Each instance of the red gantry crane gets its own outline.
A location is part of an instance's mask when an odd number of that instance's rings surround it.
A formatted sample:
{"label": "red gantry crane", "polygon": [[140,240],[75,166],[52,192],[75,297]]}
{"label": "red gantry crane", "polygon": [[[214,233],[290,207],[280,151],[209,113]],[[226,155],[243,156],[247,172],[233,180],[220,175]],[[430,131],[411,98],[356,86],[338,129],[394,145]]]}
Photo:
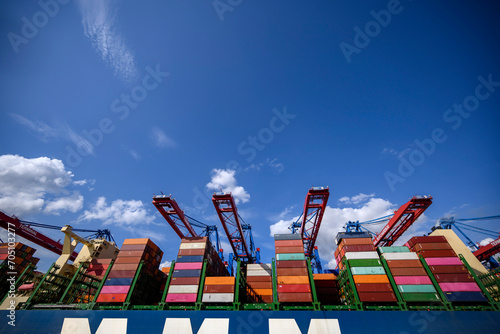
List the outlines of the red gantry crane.
{"label": "red gantry crane", "polygon": [[389,221],[382,231],[373,238],[373,243],[375,247],[392,246],[398,239],[420,216],[432,203],[432,196],[415,196],[403,205],[392,215],[390,215],[364,222],[348,222],[345,227],[346,232],[362,231],[362,228],[373,234],[373,233],[361,225],[375,224],[379,224],[389,219]]}
{"label": "red gantry crane", "polygon": [[[59,255],[62,255],[63,244],[62,244],[39,232],[32,228],[31,226],[48,227],[48,225],[39,224],[20,220],[16,217],[11,217],[0,211],[0,227],[5,229],[11,233],[15,233],[15,235],[22,237],[42,247]],[[72,257],[71,255],[70,260],[74,261],[78,255],[78,252],[73,252]],[[58,227],[59,231],[62,228]]]}
{"label": "red gantry crane", "polygon": [[[234,199],[231,193],[215,193],[212,199],[213,203],[233,251],[235,257],[247,263],[260,263],[260,248],[255,249],[251,229],[251,225],[244,223],[238,213]],[[230,257],[230,267],[232,261]]]}
{"label": "red gantry crane", "polygon": [[292,234],[300,232],[303,243],[305,255],[311,259],[311,264],[312,268],[317,270],[318,273],[322,273],[322,267],[318,251],[315,245],[319,230],[329,197],[329,187],[312,187],[308,192],[305,200],[303,213],[299,216],[298,220],[288,228],[292,230]]}
{"label": "red gantry crane", "polygon": [[[224,259],[223,255],[223,251],[220,245],[220,243],[217,226],[207,225],[187,215],[182,211],[174,198],[170,195],[155,195],[152,202],[180,238],[204,236],[210,237],[215,234],[215,240],[210,240],[216,249],[222,261]],[[198,234],[193,227],[202,228],[202,232]]]}

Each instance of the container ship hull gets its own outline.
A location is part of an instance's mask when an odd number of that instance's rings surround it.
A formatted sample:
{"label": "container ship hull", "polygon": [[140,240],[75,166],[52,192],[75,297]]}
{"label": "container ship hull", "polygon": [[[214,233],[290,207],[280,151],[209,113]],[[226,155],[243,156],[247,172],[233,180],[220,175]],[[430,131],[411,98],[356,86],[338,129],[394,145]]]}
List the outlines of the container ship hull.
{"label": "container ship hull", "polygon": [[274,334],[320,334],[333,333],[352,334],[356,333],[391,334],[408,334],[419,333],[434,334],[479,333],[497,333],[500,326],[499,312],[493,311],[357,311],[353,312],[345,311],[200,311],[86,311],[44,310],[15,311],[15,313],[1,311],[2,322],[0,328],[2,333],[55,333],[60,334],[97,333],[194,333],[239,334],[243,333]]}

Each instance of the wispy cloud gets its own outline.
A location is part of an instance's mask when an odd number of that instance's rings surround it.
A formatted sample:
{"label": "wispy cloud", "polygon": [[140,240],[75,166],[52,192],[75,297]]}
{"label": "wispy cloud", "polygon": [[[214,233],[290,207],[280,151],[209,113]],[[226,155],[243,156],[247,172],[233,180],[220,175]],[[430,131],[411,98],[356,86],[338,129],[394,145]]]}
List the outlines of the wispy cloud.
{"label": "wispy cloud", "polygon": [[152,130],[151,137],[157,147],[162,148],[174,148],[176,147],[176,143],[164,133],[164,131],[157,127],[153,127]]}
{"label": "wispy cloud", "polygon": [[58,134],[56,129],[43,122],[37,120],[33,121],[29,120],[23,116],[17,114],[11,113],[10,116],[18,123],[26,127],[32,131],[35,135],[39,139],[44,142],[48,142],[50,139],[57,138]]}
{"label": "wispy cloud", "polygon": [[131,82],[137,77],[138,73],[135,62],[135,58],[133,53],[126,43],[124,38],[117,27],[117,1],[113,0],[79,0],[77,1],[82,17],[82,22],[85,36],[90,39],[93,46],[104,62],[113,69],[115,75],[126,82]]}
{"label": "wispy cloud", "polygon": [[141,157],[139,153],[133,149],[128,147],[124,145],[122,145],[122,149],[130,155],[133,159],[137,160],[137,161],[141,159]]}
{"label": "wispy cloud", "polygon": [[410,148],[407,148],[401,151],[391,148],[384,148],[381,153],[383,155],[390,155],[400,157],[404,155],[410,151]]}
{"label": "wispy cloud", "polygon": [[279,162],[277,158],[271,159],[267,158],[264,162],[257,163],[253,163],[244,169],[245,172],[254,170],[259,171],[264,167],[268,167],[272,170],[274,174],[277,174],[281,173],[284,169],[284,164],[280,162]]}

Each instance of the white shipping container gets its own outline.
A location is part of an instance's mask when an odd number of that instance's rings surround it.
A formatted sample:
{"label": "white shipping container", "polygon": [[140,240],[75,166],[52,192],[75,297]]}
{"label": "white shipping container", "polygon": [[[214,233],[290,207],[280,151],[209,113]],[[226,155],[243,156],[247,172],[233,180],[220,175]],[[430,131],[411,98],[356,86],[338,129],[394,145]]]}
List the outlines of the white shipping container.
{"label": "white shipping container", "polygon": [[382,257],[387,260],[417,260],[419,259],[417,254],[412,252],[406,252],[404,253],[386,253],[382,254]]}
{"label": "white shipping container", "polygon": [[224,303],[232,303],[234,300],[234,294],[232,293],[205,293],[202,298],[202,302],[207,303],[215,303],[219,302]]}
{"label": "white shipping container", "polygon": [[198,285],[170,285],[168,291],[169,295],[171,293],[175,294],[178,293],[197,293],[198,291]]}
{"label": "white shipping container", "polygon": [[364,252],[347,252],[346,251],[345,256],[347,260],[358,259],[379,259],[379,256],[377,252],[375,251],[368,251]]}
{"label": "white shipping container", "polygon": [[205,242],[202,242],[198,243],[181,243],[180,245],[180,249],[204,249],[206,248],[206,244]]}
{"label": "white shipping container", "polygon": [[272,274],[272,270],[268,270],[260,269],[258,270],[247,270],[247,276],[271,276]]}
{"label": "white shipping container", "polygon": [[247,271],[261,269],[270,270],[272,269],[271,264],[248,264],[247,267]]}

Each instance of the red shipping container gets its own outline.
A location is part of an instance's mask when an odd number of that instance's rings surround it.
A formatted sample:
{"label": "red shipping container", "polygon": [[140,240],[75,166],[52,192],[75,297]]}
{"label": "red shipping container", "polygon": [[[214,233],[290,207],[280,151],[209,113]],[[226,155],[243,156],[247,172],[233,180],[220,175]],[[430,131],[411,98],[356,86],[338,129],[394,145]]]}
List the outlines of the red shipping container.
{"label": "red shipping container", "polygon": [[408,242],[409,246],[412,247],[416,244],[419,243],[447,243],[447,241],[445,237],[443,236],[423,236],[419,237],[415,237],[411,238]]}
{"label": "red shipping container", "polygon": [[309,293],[311,292],[309,284],[285,284],[283,285],[281,284],[277,286],[278,293]]}
{"label": "red shipping container", "polygon": [[125,302],[126,299],[128,294],[127,293],[119,294],[113,294],[115,293],[108,294],[104,294],[100,293],[97,299],[97,303],[121,303]]}
{"label": "red shipping container", "polygon": [[138,264],[144,258],[140,257],[123,257],[119,256],[115,261],[115,265],[120,264]]}
{"label": "red shipping container", "polygon": [[276,263],[277,268],[302,268],[307,267],[306,261],[304,260],[293,260],[289,261],[277,261]]}
{"label": "red shipping container", "polygon": [[137,271],[139,264],[116,264],[112,267],[111,271]]}
{"label": "red shipping container", "polygon": [[308,271],[307,268],[277,268],[277,275],[280,276],[303,276],[308,275]]}
{"label": "red shipping container", "polygon": [[315,287],[319,288],[324,287],[337,287],[338,285],[337,281],[333,280],[314,280]]}
{"label": "red shipping container", "polygon": [[120,250],[120,252],[123,251],[145,251],[147,245],[123,245]]}
{"label": "red shipping container", "polygon": [[475,282],[474,278],[471,275],[467,274],[435,274],[434,276],[438,283],[449,282]]}
{"label": "red shipping container", "polygon": [[359,292],[358,295],[360,299],[361,302],[397,302],[397,300],[393,292]]}
{"label": "red shipping container", "polygon": [[272,287],[272,282],[247,282],[247,286],[252,289],[271,289]]}
{"label": "red shipping container", "polygon": [[429,267],[434,274],[468,274],[468,272],[466,268],[462,265],[440,265],[436,266],[429,266]]}
{"label": "red shipping container", "polygon": [[203,249],[179,249],[178,256],[186,256],[199,255],[203,255],[205,254],[205,250]]}
{"label": "red shipping container", "polygon": [[247,276],[246,281],[247,279],[247,283],[252,282],[271,282],[272,277],[270,276]]}
{"label": "red shipping container", "polygon": [[356,283],[356,288],[358,292],[388,292],[393,291],[393,290],[390,283]]}
{"label": "red shipping container", "polygon": [[423,250],[450,250],[453,248],[447,243],[441,242],[443,243],[421,243],[415,244],[413,248],[414,248],[417,252]]}
{"label": "red shipping container", "polygon": [[427,276],[427,273],[423,267],[421,268],[390,268],[391,274],[394,276]]}
{"label": "red shipping container", "polygon": [[445,257],[452,257],[456,256],[456,253],[452,250],[423,250],[419,252],[418,253],[418,254],[425,258],[434,257],[444,258]]}
{"label": "red shipping container", "polygon": [[204,288],[203,292],[206,293],[234,293],[234,285],[205,285]]}
{"label": "red shipping container", "polygon": [[373,240],[372,242],[371,238],[345,238],[347,239],[342,239],[338,246],[340,248],[344,247],[346,245],[373,245]]}
{"label": "red shipping container", "polygon": [[175,285],[199,285],[200,279],[199,277],[172,277],[171,282],[170,284]]}
{"label": "red shipping container", "polygon": [[302,247],[303,249],[303,244],[302,240],[275,240],[275,247]]}
{"label": "red shipping container", "polygon": [[301,247],[276,247],[275,250],[276,254],[295,253],[300,253],[304,252],[304,250],[303,246],[299,246]]}
{"label": "red shipping container", "polygon": [[281,302],[312,302],[312,297],[311,293],[278,293],[278,301]]}
{"label": "red shipping container", "polygon": [[424,268],[419,260],[388,260],[387,263],[390,269],[395,268]]}
{"label": "red shipping container", "polygon": [[324,287],[316,287],[316,292],[318,297],[321,295],[337,295],[339,294],[339,290],[336,288],[332,287],[328,288]]}

